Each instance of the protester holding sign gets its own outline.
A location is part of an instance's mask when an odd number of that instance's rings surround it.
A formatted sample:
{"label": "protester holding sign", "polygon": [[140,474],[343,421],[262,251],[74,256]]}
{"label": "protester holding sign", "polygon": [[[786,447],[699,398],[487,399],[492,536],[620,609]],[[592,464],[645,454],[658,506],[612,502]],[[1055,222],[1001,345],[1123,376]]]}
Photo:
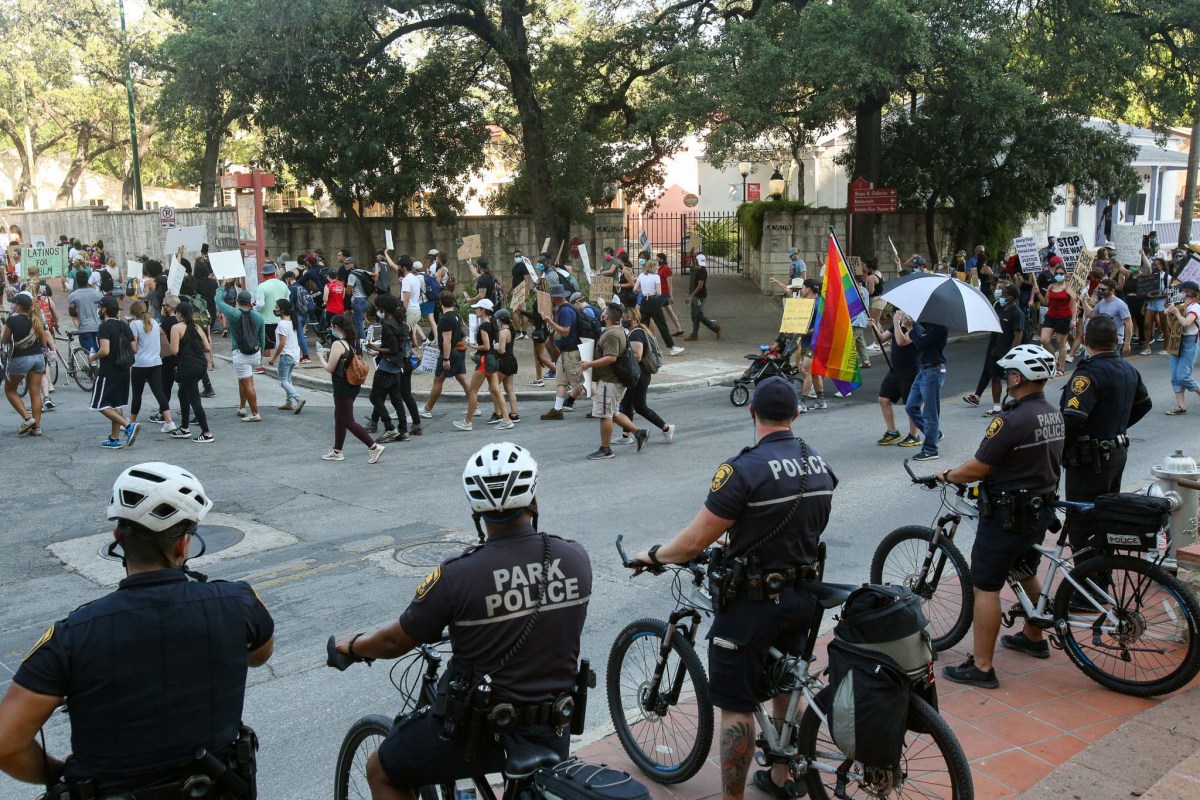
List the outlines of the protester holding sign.
{"label": "protester holding sign", "polygon": [[1185,391],[1195,391],[1200,398],[1200,388],[1192,374],[1197,356],[1200,332],[1200,285],[1193,281],[1187,281],[1176,287],[1184,295],[1181,303],[1170,305],[1166,313],[1168,317],[1182,328],[1178,355],[1170,355],[1171,378],[1172,388],[1176,397],[1177,407],[1165,413],[1173,416],[1187,413]]}
{"label": "protester holding sign", "polygon": [[[1066,271],[1061,258],[1055,256],[1050,259],[1053,266],[1052,283],[1044,293],[1040,289],[1035,287],[1034,292],[1039,301],[1047,307],[1047,313],[1040,332],[1041,344],[1047,351],[1056,352],[1056,378],[1064,375],[1064,366],[1068,351],[1068,336],[1073,332],[1077,311],[1076,300],[1066,286]],[[1051,340],[1057,336],[1057,348],[1051,348]]]}
{"label": "protester holding sign", "polygon": [[1165,259],[1156,256],[1147,263],[1143,255],[1143,264],[1148,264],[1148,270],[1139,277],[1139,293],[1143,298],[1143,335],[1144,347],[1140,355],[1151,355],[1153,341],[1162,341],[1166,326],[1166,306],[1167,286],[1169,282]]}

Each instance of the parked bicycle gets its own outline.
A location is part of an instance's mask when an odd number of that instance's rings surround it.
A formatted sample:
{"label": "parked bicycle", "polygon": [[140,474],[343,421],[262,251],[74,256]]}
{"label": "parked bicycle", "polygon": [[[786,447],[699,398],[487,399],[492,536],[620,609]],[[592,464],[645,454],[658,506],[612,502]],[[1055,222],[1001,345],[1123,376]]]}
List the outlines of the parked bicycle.
{"label": "parked bicycle", "polygon": [[75,331],[67,331],[65,337],[67,344],[67,355],[63,360],[67,374],[84,392],[91,392],[95,386],[96,367],[88,362],[88,351],[81,347],[77,342],[79,334]]}
{"label": "parked bicycle", "polygon": [[[1034,600],[1021,587],[1019,574],[1009,573],[1008,585],[1018,599],[1001,618],[1005,627],[1012,627],[1019,617],[1046,631],[1051,645],[1066,652],[1071,661],[1088,677],[1113,691],[1144,697],[1169,693],[1186,685],[1200,670],[1200,606],[1192,592],[1161,566],[1168,552],[1169,530],[1136,535],[1122,534],[1106,536],[1102,549],[1089,548],[1064,558],[1072,521],[1093,511],[1094,504],[1058,500],[1055,510],[1067,512],[1065,525],[1056,520],[1049,531],[1058,535],[1053,546],[1038,545],[1034,548],[1050,562],[1040,595]],[[889,581],[904,585],[923,598],[931,622],[936,614],[945,633],[934,641],[938,648],[951,647],[964,636],[971,623],[973,588],[967,563],[952,540],[965,513],[960,501],[946,499],[951,488],[941,485],[934,476],[918,477],[905,465],[914,484],[941,491],[947,514],[940,518],[936,529],[909,526],[892,532],[882,540],[872,561],[871,581]],[[956,496],[965,497],[967,487],[952,487]],[[1063,582],[1055,587],[1060,571]]]}
{"label": "parked bicycle", "polygon": [[[841,606],[856,586],[813,582],[801,584],[817,600],[804,653],[790,654],[771,648],[763,695],[789,694],[787,712],[782,719],[772,718],[760,702],[754,713],[759,729],[757,761],[762,766],[787,765],[795,782],[818,800],[828,798],[924,796],[968,800],[974,796],[968,761],[947,722],[915,691],[910,698],[901,769],[895,771],[866,767],[845,757],[834,743],[828,724],[833,692],[821,681],[825,670],[809,668],[825,611]],[[610,712],[621,744],[634,763],[652,780],[666,784],[682,783],[696,774],[709,754],[713,732],[713,712],[706,673],[694,649],[702,617],[712,613],[712,603],[704,589],[708,551],[684,565],[669,565],[652,570],[673,572],[672,595],[677,605],[666,622],[652,618],[639,619],[626,626],[617,637],[609,657],[606,684]],[[646,567],[628,558],[618,536],[617,549],[625,568]]]}

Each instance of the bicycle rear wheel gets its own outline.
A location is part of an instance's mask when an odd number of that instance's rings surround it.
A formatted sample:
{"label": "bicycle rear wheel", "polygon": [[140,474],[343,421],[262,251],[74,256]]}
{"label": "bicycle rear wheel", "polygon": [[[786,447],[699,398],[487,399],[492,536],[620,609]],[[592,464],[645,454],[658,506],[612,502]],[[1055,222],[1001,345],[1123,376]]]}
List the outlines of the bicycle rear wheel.
{"label": "bicycle rear wheel", "polygon": [[[1200,670],[1200,605],[1188,588],[1160,567],[1134,556],[1108,555],[1088,559],[1071,572],[1072,578],[1098,598],[1103,590],[1115,601],[1111,608],[1118,621],[1114,630],[1099,609],[1069,582],[1062,582],[1055,596],[1054,619],[1092,623],[1088,628],[1068,627],[1063,638],[1064,651],[1085,675],[1110,690],[1144,698],[1168,693],[1185,686]],[[1073,608],[1091,608],[1087,613]]]}
{"label": "bicycle rear wheel", "polygon": [[60,376],[60,367],[58,354],[55,349],[52,358],[47,357],[47,367],[46,376],[52,386],[57,384]]}
{"label": "bicycle rear wheel", "polygon": [[91,371],[91,366],[88,362],[86,353],[82,349],[74,348],[70,352],[73,368],[72,377],[81,390],[89,393],[93,390],[95,383],[95,376]]}
{"label": "bicycle rear wheel", "polygon": [[630,623],[618,636],[611,650],[607,666],[606,687],[609,709],[621,744],[632,760],[650,779],[662,784],[675,784],[688,780],[699,771],[710,751],[713,733],[713,711],[706,674],[696,653],[683,636],[673,636],[662,677],[657,687],[653,686],[655,671],[668,625],[663,621],[647,618]]}
{"label": "bicycle rear wheel", "polygon": [[905,526],[888,533],[877,547],[870,568],[871,583],[887,583],[904,586],[922,598],[922,608],[927,617],[933,646],[938,651],[948,650],[961,641],[970,628],[973,612],[973,590],[968,563],[953,541],[944,537],[939,542],[927,571],[925,566],[934,532],[931,528],[923,526]]}
{"label": "bicycle rear wheel", "polygon": [[[908,727],[901,759],[901,782],[897,783],[889,777],[872,780],[865,775],[861,764],[855,761],[849,769],[849,777],[844,796],[848,798],[938,798],[942,800],[972,800],[973,785],[969,763],[947,722],[926,702],[914,693],[910,698]],[[832,739],[827,727],[811,706],[805,709],[798,731],[798,753],[810,763],[806,774],[809,796],[815,800],[825,800],[836,797],[838,776],[834,772],[847,760]],[[827,686],[816,695],[815,702],[824,711],[830,707],[833,691]],[[817,763],[832,768],[828,772],[815,767]]]}
{"label": "bicycle rear wheel", "polygon": [[380,745],[392,727],[392,720],[381,715],[369,715],[358,720],[353,724],[343,740],[337,759],[335,778],[335,800],[370,800],[371,794],[366,775],[367,763],[369,757]]}

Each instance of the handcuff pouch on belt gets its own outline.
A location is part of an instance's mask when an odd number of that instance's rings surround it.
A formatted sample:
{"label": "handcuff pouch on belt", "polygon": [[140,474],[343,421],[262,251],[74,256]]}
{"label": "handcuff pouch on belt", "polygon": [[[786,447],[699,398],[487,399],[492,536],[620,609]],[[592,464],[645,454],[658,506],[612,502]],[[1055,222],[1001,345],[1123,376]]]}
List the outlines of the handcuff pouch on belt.
{"label": "handcuff pouch on belt", "polygon": [[999,518],[1003,530],[1023,532],[1032,527],[1044,510],[1050,506],[1056,499],[1054,494],[1037,494],[1023,490],[1007,492],[1000,492],[981,484],[979,496],[980,519]]}
{"label": "handcuff pouch on belt", "polygon": [[1075,468],[1084,467],[1090,467],[1093,473],[1100,474],[1103,470],[1104,462],[1109,460],[1113,451],[1129,447],[1129,439],[1124,433],[1110,438],[1100,439],[1085,435],[1074,438],[1074,447],[1069,449],[1067,453],[1067,466]]}

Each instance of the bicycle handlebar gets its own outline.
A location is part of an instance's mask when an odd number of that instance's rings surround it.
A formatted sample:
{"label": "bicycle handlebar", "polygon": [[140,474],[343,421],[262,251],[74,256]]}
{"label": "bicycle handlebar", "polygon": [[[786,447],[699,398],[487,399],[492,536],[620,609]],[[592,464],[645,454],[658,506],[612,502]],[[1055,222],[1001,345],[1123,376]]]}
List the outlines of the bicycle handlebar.
{"label": "bicycle handlebar", "polygon": [[[923,476],[917,476],[912,470],[909,465],[909,459],[903,461],[904,468],[910,477],[913,484],[921,485],[929,489],[937,488],[942,482],[935,475]],[[944,484],[947,486],[953,486],[958,495],[963,496],[967,490],[969,484],[951,483]]]}
{"label": "bicycle handlebar", "polygon": [[342,653],[336,649],[335,637],[331,635],[327,642],[327,666],[337,669],[339,671],[344,671],[354,664],[364,662],[370,664],[375,660],[361,657],[353,657],[347,654]]}
{"label": "bicycle handlebar", "polygon": [[663,571],[663,567],[638,560],[629,558],[622,544],[624,536],[619,534],[616,540],[616,547],[624,567],[628,569],[639,569],[648,571],[652,574],[659,574]]}

